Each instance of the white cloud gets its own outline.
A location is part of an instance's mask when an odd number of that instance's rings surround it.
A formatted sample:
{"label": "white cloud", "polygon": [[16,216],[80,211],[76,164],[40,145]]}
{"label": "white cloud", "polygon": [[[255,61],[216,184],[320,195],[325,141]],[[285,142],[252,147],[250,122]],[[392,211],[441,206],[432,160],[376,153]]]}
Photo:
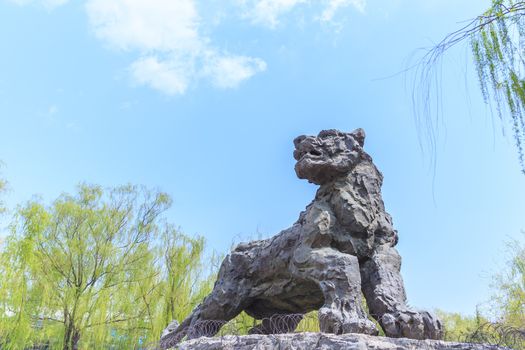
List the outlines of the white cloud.
{"label": "white cloud", "polygon": [[168,60],[163,61],[154,56],[140,58],[131,65],[130,70],[133,77],[136,82],[143,85],[148,85],[155,89],[170,95],[184,94],[185,93],[190,82],[191,72],[186,71],[183,63],[176,59]]}
{"label": "white cloud", "polygon": [[208,63],[204,72],[204,74],[209,76],[212,80],[215,86],[222,88],[232,88],[238,86],[240,82],[249,78],[259,72],[265,71],[267,66],[263,60],[244,56],[215,56],[213,55],[207,59]]}
{"label": "white cloud", "polygon": [[253,23],[265,25],[271,28],[275,28],[277,26],[279,17],[291,11],[295,7],[300,4],[306,2],[306,0],[258,0],[253,6],[247,13],[247,17],[251,19]]}
{"label": "white cloud", "polygon": [[232,54],[220,51],[212,45],[210,39],[200,34],[200,19],[194,0],[88,0],[86,6],[88,16],[97,36],[116,49],[131,51],[137,51],[140,56],[130,67],[131,75],[137,83],[149,86],[170,95],[184,94],[193,82],[199,79],[210,79],[215,86],[222,88],[232,88],[259,72],[264,71],[266,64],[260,59]]}
{"label": "white cloud", "polygon": [[345,7],[352,6],[361,12],[365,11],[366,0],[329,0],[325,8],[321,14],[320,19],[323,22],[331,22],[336,14],[340,9]]}
{"label": "white cloud", "polygon": [[179,49],[184,50],[196,50],[201,40],[198,33],[198,27],[199,17],[193,0],[88,0],[86,6],[88,15],[97,35],[119,49],[161,50],[166,51]]}
{"label": "white cloud", "polygon": [[277,27],[280,21],[281,17],[291,12],[302,5],[307,5],[314,8],[321,8],[321,15],[314,16],[324,22],[331,22],[338,11],[345,7],[351,6],[361,12],[364,12],[366,0],[237,0],[238,5],[244,9],[244,17],[250,19],[253,24],[263,25],[273,29]]}
{"label": "white cloud", "polygon": [[[209,2],[209,0],[84,0],[87,14],[95,35],[113,49],[129,52],[136,55],[135,61],[130,64],[128,71],[133,81],[140,85],[145,85],[169,95],[182,95],[194,84],[199,81],[206,81],[219,88],[234,88],[258,73],[266,70],[267,65],[262,59],[241,54],[236,54],[217,47],[208,36],[203,34],[206,30],[215,29],[220,21],[246,19],[253,24],[275,29],[284,17],[299,9],[308,9],[304,13],[313,20],[325,23],[335,23],[334,18],[342,8],[352,7],[363,13],[367,0],[217,0]],[[7,0],[18,5],[38,4],[51,8],[66,4],[69,0]],[[211,13],[211,21],[202,21],[197,4],[205,15]]]}

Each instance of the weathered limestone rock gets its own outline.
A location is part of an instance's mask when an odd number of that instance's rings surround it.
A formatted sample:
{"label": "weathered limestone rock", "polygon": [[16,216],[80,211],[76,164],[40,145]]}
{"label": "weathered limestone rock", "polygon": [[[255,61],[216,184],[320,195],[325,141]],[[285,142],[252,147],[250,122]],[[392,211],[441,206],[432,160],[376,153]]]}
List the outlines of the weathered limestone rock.
{"label": "weathered limestone rock", "polygon": [[218,338],[199,338],[181,343],[176,349],[181,350],[304,350],[425,350],[505,350],[506,348],[490,345],[448,342],[433,340],[416,340],[404,338],[394,338],[376,337],[360,334],[352,334],[338,335],[318,333],[297,333],[293,334],[265,335],[233,336],[229,336]]}
{"label": "weathered limestone rock", "polygon": [[[239,244],[223,261],[212,293],[175,329],[161,338],[161,348],[167,348],[176,344],[184,338],[189,339],[202,335],[211,336],[217,333],[223,323],[218,322],[213,325],[210,320],[230,320],[243,311],[257,319],[266,319],[277,314],[300,314],[319,309],[320,331],[335,334],[352,333],[377,334],[378,330],[362,308],[361,293],[365,296],[370,313],[379,323],[387,336],[420,339],[440,339],[442,335],[442,323],[430,312],[414,310],[406,305],[406,296],[400,271],[401,259],[395,248],[397,237],[390,215],[386,213],[381,195],[382,175],[373,163],[371,157],[363,150],[365,134],[361,128],[351,133],[329,130],[321,131],[318,136],[300,136],[294,140],[296,165],[295,169],[298,176],[320,186],[314,199],[299,216],[297,222],[291,227],[268,239]],[[264,321],[251,332],[261,334],[287,333],[295,329],[301,318],[289,318],[287,324],[277,326]],[[196,335],[191,330],[208,321],[205,331]]]}

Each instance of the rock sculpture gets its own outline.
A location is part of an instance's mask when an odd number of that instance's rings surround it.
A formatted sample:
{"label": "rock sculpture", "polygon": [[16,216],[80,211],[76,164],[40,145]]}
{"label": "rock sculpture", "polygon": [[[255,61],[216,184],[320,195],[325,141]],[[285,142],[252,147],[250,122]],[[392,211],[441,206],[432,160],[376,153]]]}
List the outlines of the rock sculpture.
{"label": "rock sculpture", "polygon": [[[161,339],[161,347],[166,349],[185,338],[192,338],[190,329],[206,320],[230,320],[243,311],[255,318],[264,321],[250,333],[269,334],[291,332],[297,327],[300,318],[290,318],[286,325],[277,328],[265,320],[277,314],[295,314],[318,310],[321,331],[334,334],[351,333],[378,334],[377,326],[367,318],[360,296],[365,296],[370,314],[378,321],[387,336],[420,339],[440,339],[442,335],[442,323],[429,312],[415,310],[406,305],[406,296],[400,270],[401,258],[394,247],[398,239],[390,215],[386,213],[381,195],[382,175],[373,163],[371,157],[363,150],[365,134],[361,128],[349,133],[326,129],[315,136],[299,136],[294,141],[295,170],[298,177],[320,186],[314,199],[299,216],[297,222],[272,238],[239,244],[223,261],[213,290],[179,326]],[[221,323],[208,327],[205,335],[210,336],[218,333]]]}

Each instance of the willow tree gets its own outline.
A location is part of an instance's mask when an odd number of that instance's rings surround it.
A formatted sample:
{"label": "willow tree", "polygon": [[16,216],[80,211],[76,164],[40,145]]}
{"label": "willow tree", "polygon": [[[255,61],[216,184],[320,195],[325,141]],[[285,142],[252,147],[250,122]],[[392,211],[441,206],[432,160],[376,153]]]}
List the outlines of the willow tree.
{"label": "willow tree", "polygon": [[[203,271],[202,261],[202,257],[204,245],[204,240],[201,238],[194,239],[180,234],[172,234],[168,232],[169,234],[163,236],[164,245],[161,252],[162,258],[164,263],[163,268],[164,278],[161,290],[161,298],[162,302],[159,319],[161,326],[176,319],[180,322],[190,314],[193,309],[212,289],[213,275],[217,270],[212,264],[208,264],[206,270],[208,271]],[[206,277],[201,274],[206,274]]]}
{"label": "willow tree", "polygon": [[508,266],[496,275],[493,286],[496,292],[494,296],[494,308],[498,317],[500,322],[510,326],[523,329],[522,335],[522,339],[525,343],[525,246],[517,241],[513,241],[508,244],[511,252],[511,256],[508,262]]}
{"label": "willow tree", "polygon": [[[162,231],[161,213],[170,205],[170,198],[164,193],[154,193],[135,186],[126,186],[104,191],[101,187],[82,185],[74,196],[64,194],[50,206],[46,206],[37,201],[32,201],[20,208],[1,258],[0,309],[0,335],[3,349],[19,349],[34,343],[46,343],[53,348],[68,350],[83,348],[98,348],[101,344],[126,343],[131,349],[147,336],[148,329],[132,329],[145,314],[145,307],[136,292],[137,288],[154,289],[160,271],[156,267],[154,243]],[[128,332],[118,332],[124,328]]]}
{"label": "willow tree", "polygon": [[193,309],[212,289],[213,276],[217,269],[211,264],[203,264],[204,241],[202,237],[192,238],[181,233],[171,225],[166,225],[161,234],[159,245],[155,251],[157,259],[158,274],[149,276],[150,282],[136,284],[128,294],[131,300],[139,300],[143,308],[141,316],[128,323],[121,333],[125,334],[130,327],[147,330],[144,340],[155,344],[160,339],[161,333],[170,322],[176,320],[180,323]]}
{"label": "willow tree", "polygon": [[[525,160],[524,156],[525,140],[525,1],[507,0],[492,0],[492,4],[489,9],[463,27],[445,37],[441,42],[426,53],[417,68],[419,85],[415,86],[416,101],[422,102],[423,106],[415,106],[419,110],[423,109],[423,115],[429,117],[431,113],[429,100],[435,86],[432,82],[436,75],[435,69],[443,55],[448,49],[462,42],[469,42],[470,44],[482,94],[485,102],[495,109],[504,127],[511,126],[522,171],[525,175]],[[433,118],[425,118],[428,123],[426,130],[430,131],[429,135],[432,140],[435,124]]]}

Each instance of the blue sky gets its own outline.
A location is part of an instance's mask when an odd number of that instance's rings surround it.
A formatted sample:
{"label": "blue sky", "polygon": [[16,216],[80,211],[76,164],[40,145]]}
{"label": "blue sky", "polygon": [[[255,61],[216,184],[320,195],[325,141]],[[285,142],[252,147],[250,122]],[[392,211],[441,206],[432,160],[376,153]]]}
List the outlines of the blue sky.
{"label": "blue sky", "polygon": [[233,242],[272,235],[292,224],[314,195],[316,187],[295,177],[292,139],[299,134],[316,134],[320,129],[336,128],[349,131],[362,126],[367,132],[366,148],[385,176],[383,195],[400,236],[399,250],[404,258],[402,269],[411,305],[474,314],[476,305],[490,298],[490,276],[505,266],[505,242],[525,228],[525,176],[521,175],[511,136],[504,136],[498,121],[483,104],[466,45],[450,51],[442,63],[442,107],[436,153],[421,150],[411,104],[411,76],[393,75],[407,67],[417,48],[431,45],[489,6],[489,0],[139,0],[0,0],[0,159],[6,164],[2,174],[11,184],[7,201],[12,207],[39,194],[48,202],[84,181],[110,186],[131,182],[165,190],[175,201],[167,216],[187,233],[206,236],[209,251],[227,252]]}

